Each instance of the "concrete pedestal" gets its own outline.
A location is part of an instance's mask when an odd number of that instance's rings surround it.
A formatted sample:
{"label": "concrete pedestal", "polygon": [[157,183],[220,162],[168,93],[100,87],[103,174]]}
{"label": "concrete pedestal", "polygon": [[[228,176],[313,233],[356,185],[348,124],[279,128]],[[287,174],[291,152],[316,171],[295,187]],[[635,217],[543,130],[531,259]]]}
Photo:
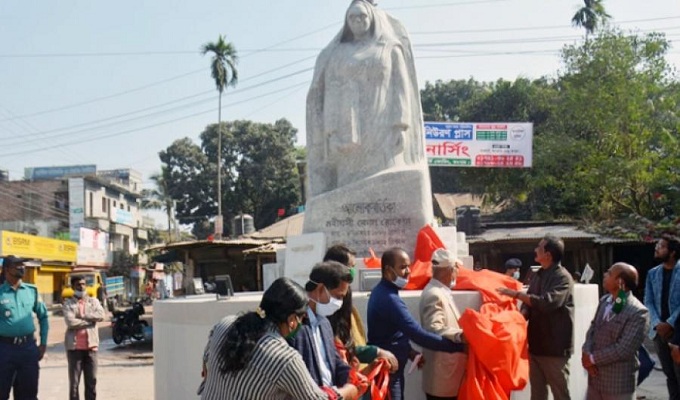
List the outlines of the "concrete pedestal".
{"label": "concrete pedestal", "polygon": [[[208,338],[209,331],[215,323],[225,316],[255,309],[259,303],[262,293],[239,293],[228,300],[216,300],[215,295],[205,295],[159,301],[154,304],[154,365],[155,399],[182,400],[198,398],[196,392],[201,380],[202,355]],[[587,375],[580,365],[580,350],[583,343],[586,331],[596,311],[598,300],[597,285],[576,285],[575,286],[575,354],[570,361],[570,391],[573,399],[585,399]],[[461,311],[467,308],[480,309],[480,296],[477,292],[463,291],[455,291],[453,295],[455,301]],[[407,376],[405,398],[412,400],[426,399],[421,389],[421,374],[417,371]],[[403,291],[401,295],[413,316],[419,321],[418,307],[421,291]],[[353,302],[365,319],[369,292],[355,292]],[[522,391],[513,393],[512,399],[529,399],[529,386]]]}

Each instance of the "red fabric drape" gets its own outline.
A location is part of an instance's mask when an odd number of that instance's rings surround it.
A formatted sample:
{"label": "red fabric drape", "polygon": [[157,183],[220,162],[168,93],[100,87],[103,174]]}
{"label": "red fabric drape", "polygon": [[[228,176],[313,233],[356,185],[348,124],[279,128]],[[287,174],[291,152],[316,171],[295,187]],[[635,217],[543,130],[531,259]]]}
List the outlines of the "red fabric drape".
{"label": "red fabric drape", "polygon": [[529,369],[527,339],[527,322],[518,310],[514,299],[498,294],[495,289],[499,287],[506,287],[519,291],[522,286],[520,282],[505,275],[489,270],[473,271],[461,268],[457,280],[456,289],[465,290],[479,290],[483,303],[479,312],[471,309],[466,309],[458,321],[469,344],[469,354],[466,377],[460,388],[458,396],[465,399],[495,399],[504,400],[509,399],[511,390],[522,390],[528,381]]}
{"label": "red fabric drape", "polygon": [[414,259],[410,268],[409,282],[404,289],[409,290],[422,290],[427,284],[431,278],[431,259],[433,251],[439,248],[445,248],[445,246],[437,234],[431,226],[425,225],[419,232],[417,237],[416,246],[414,253]]}

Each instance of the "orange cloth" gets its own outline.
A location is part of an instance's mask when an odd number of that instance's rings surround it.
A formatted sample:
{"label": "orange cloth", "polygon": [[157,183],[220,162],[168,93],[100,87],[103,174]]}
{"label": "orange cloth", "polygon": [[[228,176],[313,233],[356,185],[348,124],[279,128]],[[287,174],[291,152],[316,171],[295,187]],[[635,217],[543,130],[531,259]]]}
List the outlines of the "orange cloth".
{"label": "orange cloth", "polygon": [[374,269],[375,268],[381,268],[381,258],[377,257],[373,249],[369,247],[370,257],[364,258],[364,265],[368,268]]}
{"label": "orange cloth", "polygon": [[522,286],[520,282],[503,274],[488,270],[475,271],[460,269],[455,289],[478,290],[482,297],[482,306],[479,312],[467,308],[459,319],[459,323],[469,344],[469,354],[466,377],[459,392],[459,397],[467,399],[510,399],[510,390],[522,390],[527,384],[529,373],[527,338],[527,322],[518,310],[514,299],[497,293],[495,289],[499,287],[507,287],[514,290],[520,290]]}
{"label": "orange cloth", "polygon": [[414,259],[410,268],[409,282],[404,289],[409,290],[422,290],[430,280],[432,275],[431,268],[431,259],[433,251],[439,248],[445,248],[445,246],[437,234],[431,226],[426,225],[419,231],[416,242],[416,247],[414,253]]}

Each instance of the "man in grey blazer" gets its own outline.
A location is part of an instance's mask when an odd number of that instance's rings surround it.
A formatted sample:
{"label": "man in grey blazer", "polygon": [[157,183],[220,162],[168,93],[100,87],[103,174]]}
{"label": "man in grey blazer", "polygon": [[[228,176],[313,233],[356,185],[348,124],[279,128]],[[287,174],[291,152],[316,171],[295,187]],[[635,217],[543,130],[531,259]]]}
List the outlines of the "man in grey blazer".
{"label": "man in grey blazer", "polygon": [[[456,343],[464,343],[463,333],[458,323],[460,313],[453,301],[450,288],[455,285],[455,281],[462,263],[449,251],[445,249],[436,249],[432,256],[432,278],[422,293],[419,308],[422,327],[426,330],[442,336]],[[464,375],[468,355],[464,353],[450,353],[435,351],[423,348],[423,356],[425,360],[422,378],[422,386],[428,400],[455,400]]]}
{"label": "man in grey blazer", "polygon": [[650,323],[648,309],[631,293],[638,286],[638,274],[634,267],[625,263],[616,263],[604,274],[603,287],[607,293],[601,299],[595,316],[587,333],[582,350],[582,365],[589,372],[588,380],[587,399],[594,400],[635,399],[636,375],[639,368],[637,352],[644,339]]}

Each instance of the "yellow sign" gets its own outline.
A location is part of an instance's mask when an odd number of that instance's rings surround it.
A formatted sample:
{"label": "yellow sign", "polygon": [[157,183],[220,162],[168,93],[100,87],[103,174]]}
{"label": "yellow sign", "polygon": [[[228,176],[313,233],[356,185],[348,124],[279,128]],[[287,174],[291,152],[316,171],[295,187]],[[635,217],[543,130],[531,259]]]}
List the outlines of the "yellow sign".
{"label": "yellow sign", "polygon": [[73,242],[29,235],[7,231],[0,231],[0,254],[5,255],[13,255],[26,258],[57,261],[76,262],[77,258],[77,244]]}

